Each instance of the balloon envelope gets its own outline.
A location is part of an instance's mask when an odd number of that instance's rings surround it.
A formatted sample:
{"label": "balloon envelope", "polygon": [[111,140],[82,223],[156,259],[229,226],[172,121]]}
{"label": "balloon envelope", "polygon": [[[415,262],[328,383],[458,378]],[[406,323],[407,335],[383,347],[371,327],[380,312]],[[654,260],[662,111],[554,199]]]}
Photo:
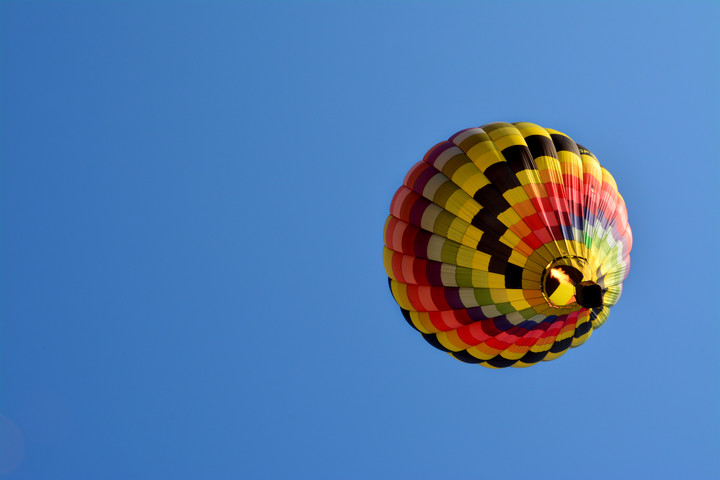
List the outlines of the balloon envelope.
{"label": "balloon envelope", "polygon": [[422,160],[413,166],[393,198],[384,231],[384,263],[393,295],[408,323],[432,345],[465,362],[498,368],[510,366],[521,367],[552,359],[585,342],[608,317],[610,307],[618,301],[629,268],[632,239],[626,207],[612,176],[589,150],[562,133],[530,123],[493,123],[459,132],[430,149]]}

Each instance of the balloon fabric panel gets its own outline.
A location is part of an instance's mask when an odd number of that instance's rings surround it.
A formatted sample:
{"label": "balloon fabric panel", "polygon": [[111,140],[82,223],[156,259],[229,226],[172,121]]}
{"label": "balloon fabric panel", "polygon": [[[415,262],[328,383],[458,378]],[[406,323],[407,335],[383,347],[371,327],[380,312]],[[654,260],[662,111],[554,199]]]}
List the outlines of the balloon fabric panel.
{"label": "balloon fabric panel", "polygon": [[552,360],[586,341],[608,318],[610,307],[617,302],[629,270],[632,239],[626,207],[614,179],[589,150],[562,133],[530,123],[497,123],[463,130],[431,148],[423,159],[411,168],[393,198],[384,231],[383,261],[392,293],[406,321],[433,346],[462,361],[494,368],[530,366],[542,360]]}

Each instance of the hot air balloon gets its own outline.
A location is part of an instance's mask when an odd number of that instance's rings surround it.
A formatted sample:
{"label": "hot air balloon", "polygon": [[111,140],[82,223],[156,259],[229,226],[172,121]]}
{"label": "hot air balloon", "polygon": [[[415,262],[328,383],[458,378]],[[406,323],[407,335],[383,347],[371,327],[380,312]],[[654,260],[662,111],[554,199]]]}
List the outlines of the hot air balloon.
{"label": "hot air balloon", "polygon": [[408,323],[430,344],[461,361],[494,368],[527,366],[560,357],[571,347],[582,345],[608,318],[610,307],[616,304],[629,271],[632,240],[625,203],[612,176],[590,151],[561,132],[529,123],[498,123],[463,130],[431,148],[422,160],[412,167],[394,196],[384,230],[384,264],[392,293]]}

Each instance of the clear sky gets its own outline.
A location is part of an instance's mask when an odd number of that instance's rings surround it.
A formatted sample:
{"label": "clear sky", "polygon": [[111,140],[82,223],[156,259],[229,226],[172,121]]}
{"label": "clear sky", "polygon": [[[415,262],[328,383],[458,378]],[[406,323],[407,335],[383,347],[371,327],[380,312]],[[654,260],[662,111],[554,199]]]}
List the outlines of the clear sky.
{"label": "clear sky", "polygon": [[[0,15],[0,474],[10,479],[132,479],[607,478],[706,479],[720,477],[720,319],[715,305],[718,294],[720,78],[720,5],[716,2],[195,2],[1,2]],[[408,169],[433,145],[462,129],[494,121],[529,121],[564,132],[593,151],[614,176],[627,203],[634,236],[631,271],[620,303],[588,342],[559,359],[526,369],[492,370],[464,364],[427,345],[405,322],[389,292],[382,262],[382,230],[392,196]]]}

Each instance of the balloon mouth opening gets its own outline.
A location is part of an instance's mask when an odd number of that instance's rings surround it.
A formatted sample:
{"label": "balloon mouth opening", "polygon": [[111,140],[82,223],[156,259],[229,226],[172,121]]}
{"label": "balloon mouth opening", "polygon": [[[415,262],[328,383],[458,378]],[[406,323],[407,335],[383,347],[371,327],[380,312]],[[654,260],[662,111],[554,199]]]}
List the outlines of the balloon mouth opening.
{"label": "balloon mouth opening", "polygon": [[589,274],[584,260],[576,257],[559,259],[547,266],[542,277],[542,291],[543,295],[551,307],[563,308],[576,305],[589,309],[603,307],[603,296],[602,287],[593,281],[589,280],[583,280],[584,274]]}
{"label": "balloon mouth opening", "polygon": [[543,280],[543,293],[551,306],[560,307],[564,307],[571,304],[576,303],[576,284],[581,283],[583,275],[581,271],[574,267],[569,265],[552,265],[546,269]]}

